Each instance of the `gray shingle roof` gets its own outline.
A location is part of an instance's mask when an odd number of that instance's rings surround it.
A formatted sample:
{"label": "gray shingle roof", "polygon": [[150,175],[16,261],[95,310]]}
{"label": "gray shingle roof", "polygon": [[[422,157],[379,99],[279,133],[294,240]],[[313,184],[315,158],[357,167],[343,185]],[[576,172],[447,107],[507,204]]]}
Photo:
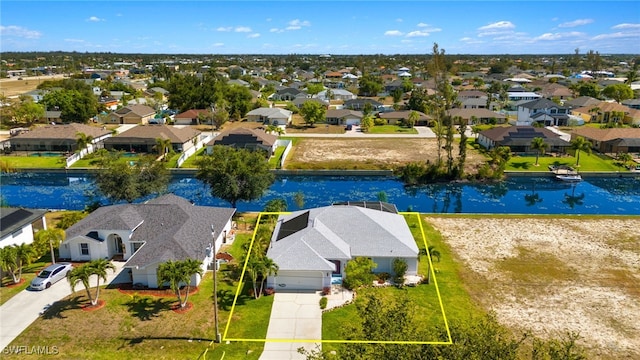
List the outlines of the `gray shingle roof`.
{"label": "gray shingle roof", "polygon": [[42,218],[47,211],[43,210],[19,208],[5,207],[0,207],[0,237],[3,237],[19,229],[28,224],[31,224]]}
{"label": "gray shingle roof", "polygon": [[105,143],[108,144],[122,143],[126,139],[149,139],[154,140],[157,138],[170,139],[172,143],[178,143],[183,144],[189,141],[198,135],[201,132],[190,127],[178,127],[166,125],[139,125],[132,128],[106,140]]}
{"label": "gray shingle roof", "polygon": [[38,127],[30,131],[19,134],[11,139],[66,139],[73,140],[77,139],[77,134],[80,133],[97,138],[110,134],[111,132],[98,127],[75,123],[63,125],[50,125]]}

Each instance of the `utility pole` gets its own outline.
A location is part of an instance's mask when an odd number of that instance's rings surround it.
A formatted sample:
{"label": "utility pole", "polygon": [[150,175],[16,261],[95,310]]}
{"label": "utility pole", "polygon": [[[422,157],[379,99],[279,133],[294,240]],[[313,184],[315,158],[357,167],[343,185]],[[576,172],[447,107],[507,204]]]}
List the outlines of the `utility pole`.
{"label": "utility pole", "polygon": [[216,252],[217,254],[216,245],[216,239],[214,227],[215,226],[211,225],[213,241],[212,247],[213,255],[213,287],[214,309],[215,335],[215,342],[220,344],[221,340],[221,335],[219,332],[218,309],[217,298],[217,265]]}

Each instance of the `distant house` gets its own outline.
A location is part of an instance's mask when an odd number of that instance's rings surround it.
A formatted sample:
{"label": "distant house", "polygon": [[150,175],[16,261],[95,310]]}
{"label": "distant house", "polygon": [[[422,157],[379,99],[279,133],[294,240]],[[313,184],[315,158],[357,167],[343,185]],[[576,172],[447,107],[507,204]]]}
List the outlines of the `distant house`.
{"label": "distant house", "polygon": [[93,138],[92,143],[99,144],[111,136],[111,131],[98,127],[75,123],[62,125],[49,125],[37,127],[30,131],[21,133],[15,136],[10,138],[11,150],[16,151],[45,152],[73,152],[78,150],[77,144],[78,134],[82,133]]}
{"label": "distant house", "polygon": [[[378,114],[378,117],[386,120],[388,124],[403,124],[408,118],[412,110],[407,110],[403,111],[395,111],[382,113]],[[430,116],[418,111],[415,111],[418,113],[419,117],[415,125],[420,126],[426,126],[430,123],[432,119]]]}
{"label": "distant house", "polygon": [[326,113],[325,117],[327,124],[340,125],[359,125],[363,117],[362,112],[353,110],[343,109],[328,109]]}
{"label": "distant house", "polygon": [[109,96],[105,96],[103,97],[99,97],[98,102],[98,103],[106,108],[106,109],[111,110],[116,110],[119,104],[119,100],[113,97]]}
{"label": "distant house", "polygon": [[309,101],[318,103],[324,107],[326,107],[325,108],[329,106],[329,103],[318,98],[298,98],[294,100],[293,99],[293,103],[296,107],[301,108],[303,104]]}
{"label": "distant house", "polygon": [[563,100],[573,97],[572,91],[567,87],[563,85],[555,83],[551,83],[551,84],[544,86],[540,93],[543,97],[551,99],[553,98]]}
{"label": "distant house", "polygon": [[570,109],[578,108],[582,107],[596,105],[598,104],[602,101],[588,96],[582,96],[577,98],[565,101],[563,105],[564,106],[569,108]]}
{"label": "distant house", "polygon": [[466,109],[453,109],[447,110],[447,114],[453,117],[459,117],[467,121],[467,125],[484,124],[500,124],[504,123],[508,120],[505,115],[487,109],[481,108],[476,108],[470,109],[464,108]]}
{"label": "distant house", "polygon": [[307,98],[310,96],[305,92],[300,90],[292,87],[288,87],[277,91],[269,97],[270,100],[281,101],[292,101],[297,98]]}
{"label": "distant house", "polygon": [[104,147],[109,150],[120,150],[128,152],[147,153],[155,153],[156,139],[161,138],[170,140],[173,151],[180,153],[194,146],[198,139],[201,132],[189,127],[176,127],[168,125],[139,125],[110,138],[104,141]]}
{"label": "distant house", "polygon": [[329,100],[328,90],[324,90],[317,94],[316,97],[324,101],[336,100],[340,100],[344,101],[356,99],[357,95],[354,94],[347,90],[341,89],[331,89],[329,94],[331,98]]}
{"label": "distant house", "polygon": [[169,96],[169,91],[161,87],[153,87],[143,91],[146,96],[152,97],[152,98],[156,96],[156,94],[161,94],[163,100],[166,101],[168,94]]}
{"label": "distant house", "polygon": [[487,107],[487,97],[485,96],[486,97],[474,98],[468,98],[462,99],[458,98],[460,102],[460,108],[465,109],[483,109]]}
{"label": "distant house", "polygon": [[38,230],[47,229],[45,215],[48,211],[44,210],[6,207],[0,207],[0,248],[13,245],[30,244],[34,241],[34,235]]}
{"label": "distant house", "polygon": [[248,112],[246,116],[249,121],[259,122],[263,123],[267,125],[276,125],[283,128],[291,123],[293,113],[291,111],[279,108],[270,108],[262,107]]}
{"label": "distant house", "polygon": [[242,148],[252,150],[262,150],[266,152],[268,159],[272,156],[277,146],[277,136],[270,134],[268,134],[263,130],[244,128],[236,128],[219,134],[207,144],[207,153],[209,154],[213,153],[213,147],[217,145],[230,146],[237,148]]}
{"label": "distant house", "polygon": [[[66,230],[66,239],[60,246],[60,257],[74,261],[87,261],[97,259],[110,259],[126,261],[123,267],[129,271],[134,285],[156,288],[164,286],[157,281],[157,267],[164,262],[194,259],[202,262],[202,269],[206,270],[212,263],[214,257],[213,248],[220,249],[232,230],[231,221],[235,209],[194,205],[186,199],[170,194],[139,204],[125,204],[100,207],[83,219]],[[191,279],[191,285],[198,285],[202,277],[195,274]]]}
{"label": "distant house", "polygon": [[572,140],[580,136],[584,138],[592,144],[592,148],[601,153],[640,153],[640,128],[617,128],[601,129],[586,127],[575,129],[571,134]]}
{"label": "distant house", "polygon": [[509,101],[516,102],[525,100],[528,101],[534,100],[542,98],[542,95],[537,94],[537,93],[525,91],[510,91],[512,92],[508,92],[508,97]]}
{"label": "distant house", "polygon": [[572,114],[581,117],[585,122],[606,123],[610,122],[619,123],[623,123],[633,125],[640,125],[640,110],[630,108],[624,105],[613,102],[600,101],[596,104],[570,110]]}
{"label": "distant house", "polygon": [[459,91],[457,95],[458,100],[463,101],[467,99],[478,99],[482,98],[486,99],[487,95],[485,92],[478,90],[462,90],[464,91]]}
{"label": "distant house", "polygon": [[299,211],[279,217],[266,255],[280,267],[276,275],[267,277],[267,286],[280,290],[319,290],[331,286],[333,278],[344,278],[346,263],[357,257],[367,257],[372,259],[377,266],[373,271],[393,273],[392,262],[397,258],[404,260],[408,266],[407,275],[416,275],[418,266],[418,247],[406,222],[393,205],[379,202],[362,202],[357,205],[349,204],[335,205]]}
{"label": "distant house", "polygon": [[135,104],[133,105],[129,105],[110,113],[107,119],[108,122],[114,124],[146,124],[154,117],[156,113],[154,109],[146,105]]}
{"label": "distant house", "polygon": [[515,153],[535,153],[538,151],[531,148],[532,140],[537,137],[543,138],[546,143],[550,146],[547,152],[561,153],[565,153],[570,146],[569,142],[562,139],[559,134],[545,128],[538,128],[530,126],[511,126],[509,127],[497,127],[482,131],[478,135],[477,142],[488,150],[496,147],[507,146]]}
{"label": "distant house", "polygon": [[184,112],[174,115],[174,125],[196,125],[200,123],[202,117],[209,117],[211,113],[211,109],[191,109]]}
{"label": "distant house", "polygon": [[344,109],[358,110],[362,110],[365,108],[366,104],[370,104],[373,111],[381,111],[384,109],[384,105],[376,100],[365,98],[354,99],[345,101],[343,105]]}
{"label": "distant house", "polygon": [[56,110],[46,110],[43,118],[44,122],[49,124],[52,123],[57,123],[61,122],[61,119],[62,111]]}
{"label": "distant house", "polygon": [[545,98],[541,98],[536,100],[520,104],[517,111],[517,126],[526,126],[531,125],[535,122],[541,123],[545,126],[564,126],[568,125],[569,116],[569,110],[567,107],[561,106],[550,100]]}

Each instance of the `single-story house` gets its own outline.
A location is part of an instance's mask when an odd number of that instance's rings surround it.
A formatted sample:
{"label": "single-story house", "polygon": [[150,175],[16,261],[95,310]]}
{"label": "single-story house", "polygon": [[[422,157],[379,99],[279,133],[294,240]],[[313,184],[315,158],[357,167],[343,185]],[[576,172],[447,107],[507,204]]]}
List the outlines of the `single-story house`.
{"label": "single-story house", "polygon": [[344,109],[328,109],[325,116],[327,124],[342,125],[359,125],[364,115],[359,111]]}
{"label": "single-story house", "polygon": [[34,241],[34,234],[39,230],[47,228],[45,216],[46,210],[7,207],[0,207],[0,248],[13,245],[30,244]]}
{"label": "single-story house", "polygon": [[347,109],[356,110],[363,110],[367,103],[371,105],[373,111],[381,111],[384,109],[384,105],[376,100],[365,98],[358,98],[356,99],[348,100],[343,103],[343,108]]}
{"label": "single-story house", "polygon": [[211,111],[210,109],[191,109],[184,112],[174,115],[174,125],[195,125],[200,124],[201,118],[205,117],[210,117]]}
{"label": "single-story house", "polygon": [[292,101],[297,98],[307,98],[310,96],[305,92],[300,90],[292,87],[288,87],[277,91],[269,97],[270,100],[283,101]]}
{"label": "single-story house", "polygon": [[[109,259],[126,261],[123,267],[130,270],[133,284],[155,288],[161,287],[157,280],[157,269],[160,264],[169,261],[179,261],[189,259],[201,260],[203,271],[213,263],[213,247],[218,250],[232,231],[232,219],[235,209],[194,205],[186,199],[172,194],[168,194],[140,204],[123,204],[100,207],[80,221],[66,230],[66,239],[60,246],[60,258],[75,261],[87,261],[97,259]],[[198,285],[201,279],[197,274],[191,278],[191,285]]]}
{"label": "single-story house", "polygon": [[[396,111],[380,113],[378,115],[379,118],[386,120],[388,124],[400,124],[405,122],[408,118],[412,110],[405,110],[403,111]],[[418,113],[419,117],[415,125],[422,126],[427,126],[432,119],[430,116],[418,111],[415,111]]]}
{"label": "single-story house", "polygon": [[[356,95],[351,92],[347,90],[341,89],[333,89],[329,90],[324,90],[318,93],[316,97],[324,101],[337,100],[342,100],[344,101],[356,99],[358,95]],[[331,98],[329,100],[328,91]]]}
{"label": "single-story house", "polygon": [[165,139],[170,139],[172,148],[177,153],[185,151],[195,145],[201,132],[190,127],[179,127],[167,125],[139,125],[123,132],[104,141],[104,148],[111,150],[122,150],[127,152],[150,153],[157,152],[154,148],[156,145],[156,139],[160,138]]}
{"label": "single-story house", "polygon": [[79,132],[93,138],[92,143],[97,145],[111,136],[111,131],[98,127],[76,123],[61,125],[49,125],[37,127],[30,131],[21,133],[15,136],[10,138],[11,151],[30,151],[34,152],[38,151],[47,152],[75,152],[78,148],[77,141]]}
{"label": "single-story house", "polygon": [[601,101],[592,97],[586,96],[582,96],[577,98],[565,101],[562,105],[569,108],[569,109],[573,109],[583,107],[594,106],[598,105]]}
{"label": "single-story house", "polygon": [[318,98],[296,98],[296,99],[292,101],[295,106],[299,108],[301,108],[304,103],[311,101],[311,102],[315,102],[326,108],[328,108],[329,104],[329,102],[322,100]]}
{"label": "single-story house", "polygon": [[132,104],[119,109],[109,114],[110,115],[106,118],[109,123],[116,124],[147,124],[149,120],[155,116],[156,112],[152,107],[146,105],[138,104]]}
{"label": "single-story house", "polygon": [[529,126],[512,126],[508,127],[497,127],[482,131],[478,135],[477,142],[487,149],[491,149],[495,147],[504,146],[510,147],[511,151],[515,153],[522,153],[529,154],[537,153],[537,151],[531,148],[532,140],[537,137],[543,138],[545,142],[550,145],[547,152],[561,153],[565,153],[567,149],[571,146],[569,142],[562,139],[560,135],[548,129]]}
{"label": "single-story house", "polygon": [[57,123],[61,122],[61,119],[62,111],[58,110],[46,110],[44,115],[42,119],[45,123]]}
{"label": "single-story house", "polygon": [[582,127],[574,130],[571,134],[572,140],[580,136],[584,138],[592,144],[592,148],[602,153],[640,153],[640,128],[614,128],[602,129],[587,127]]}
{"label": "single-story house", "polygon": [[485,108],[473,108],[457,109],[453,109],[447,110],[447,114],[453,117],[459,117],[466,120],[468,125],[481,124],[494,124],[496,123],[501,124],[507,121],[506,115],[492,111]]}
{"label": "single-story house", "polygon": [[277,275],[267,277],[267,286],[279,290],[319,290],[331,286],[333,279],[346,277],[345,268],[347,262],[357,257],[369,257],[378,265],[373,272],[386,272],[393,274],[392,261],[397,258],[405,260],[408,266],[407,275],[417,275],[419,251],[414,238],[404,218],[398,214],[394,205],[378,202],[371,203],[363,202],[356,205],[348,203],[298,211],[287,215],[281,215],[278,220],[266,255],[279,266]]}
{"label": "single-story house", "polygon": [[270,158],[273,154],[277,146],[277,136],[271,134],[267,134],[264,130],[245,128],[236,128],[219,134],[207,144],[207,153],[210,154],[213,152],[213,147],[217,145],[231,146],[237,148],[243,148],[253,150],[264,150],[267,154],[267,158]]}
{"label": "single-story house", "polygon": [[279,108],[272,108],[262,107],[249,111],[246,115],[248,121],[262,122],[267,125],[276,125],[283,128],[290,124],[292,120],[292,112],[288,110]]}

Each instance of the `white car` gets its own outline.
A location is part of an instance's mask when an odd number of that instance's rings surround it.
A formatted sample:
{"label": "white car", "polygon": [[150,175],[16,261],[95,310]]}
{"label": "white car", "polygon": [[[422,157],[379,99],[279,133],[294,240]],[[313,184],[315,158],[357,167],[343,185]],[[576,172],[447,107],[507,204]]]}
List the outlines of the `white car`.
{"label": "white car", "polygon": [[73,265],[69,263],[59,263],[50,265],[44,269],[31,281],[30,288],[36,290],[42,290],[47,289],[53,284],[67,277],[68,273],[73,269]]}

